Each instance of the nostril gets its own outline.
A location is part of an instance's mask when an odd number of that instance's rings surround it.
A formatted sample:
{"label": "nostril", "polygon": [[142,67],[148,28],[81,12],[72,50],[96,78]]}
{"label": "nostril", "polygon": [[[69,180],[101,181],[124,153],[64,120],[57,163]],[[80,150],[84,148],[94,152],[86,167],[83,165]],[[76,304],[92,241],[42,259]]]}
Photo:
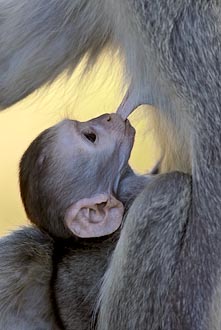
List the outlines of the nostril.
{"label": "nostril", "polygon": [[111,118],[110,114],[107,118],[108,123],[110,120],[111,122]]}

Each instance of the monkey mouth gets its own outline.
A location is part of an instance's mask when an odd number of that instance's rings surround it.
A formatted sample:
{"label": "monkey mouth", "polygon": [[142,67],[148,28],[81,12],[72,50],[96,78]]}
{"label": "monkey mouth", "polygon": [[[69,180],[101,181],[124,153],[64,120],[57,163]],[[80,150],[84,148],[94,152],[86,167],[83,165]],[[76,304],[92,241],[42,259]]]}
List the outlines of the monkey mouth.
{"label": "monkey mouth", "polygon": [[121,154],[124,155],[124,156],[120,164],[119,165],[119,174],[115,183],[115,191],[117,191],[118,186],[120,179],[127,168],[128,167],[128,163],[130,156],[134,143],[135,135],[136,131],[135,129],[130,123],[128,119],[126,119],[125,122],[125,127],[124,138],[121,145]]}
{"label": "monkey mouth", "polygon": [[131,135],[135,136],[136,131],[134,127],[133,127],[128,119],[126,119],[125,122],[125,132],[127,132]]}

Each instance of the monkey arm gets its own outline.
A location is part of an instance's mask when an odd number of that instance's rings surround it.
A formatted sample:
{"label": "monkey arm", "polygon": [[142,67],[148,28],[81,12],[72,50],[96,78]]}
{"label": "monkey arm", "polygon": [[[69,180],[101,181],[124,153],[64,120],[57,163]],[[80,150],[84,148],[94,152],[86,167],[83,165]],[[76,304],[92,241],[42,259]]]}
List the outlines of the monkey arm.
{"label": "monkey arm", "polygon": [[171,173],[171,174],[156,176],[147,186],[135,201],[126,218],[118,244],[113,254],[113,258],[108,270],[105,275],[100,300],[100,310],[98,322],[100,330],[131,329],[155,329],[153,315],[157,315],[156,323],[160,329],[185,329],[181,327],[177,327],[169,324],[170,318],[164,319],[165,313],[172,315],[179,305],[178,293],[179,287],[179,258],[182,253],[182,238],[185,233],[191,202],[191,182],[189,176],[179,173]]}
{"label": "monkey arm", "polygon": [[0,26],[0,107],[4,108],[11,105],[26,96],[45,83],[53,81],[56,77],[64,71],[70,74],[85,54],[88,53],[88,59],[93,62],[109,40],[111,32],[109,24],[103,8],[105,3],[102,1],[72,0],[63,0],[59,1],[55,0],[11,0],[7,1],[0,1],[0,11],[1,15]]}
{"label": "monkey arm", "polygon": [[47,234],[43,234],[40,230],[32,228],[27,228],[13,232],[10,235],[0,239],[0,329],[9,330],[39,330],[37,329],[47,330],[58,329],[54,322],[50,299],[50,283],[52,271],[52,260],[53,246],[52,241]]}

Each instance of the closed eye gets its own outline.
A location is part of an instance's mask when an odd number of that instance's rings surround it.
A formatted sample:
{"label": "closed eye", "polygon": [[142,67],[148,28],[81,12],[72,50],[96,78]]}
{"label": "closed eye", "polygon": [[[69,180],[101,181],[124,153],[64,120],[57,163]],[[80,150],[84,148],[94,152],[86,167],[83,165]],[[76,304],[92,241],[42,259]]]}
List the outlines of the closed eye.
{"label": "closed eye", "polygon": [[96,139],[96,134],[92,132],[85,132],[87,133],[83,133],[83,134],[87,140],[91,142],[91,143],[95,143]]}

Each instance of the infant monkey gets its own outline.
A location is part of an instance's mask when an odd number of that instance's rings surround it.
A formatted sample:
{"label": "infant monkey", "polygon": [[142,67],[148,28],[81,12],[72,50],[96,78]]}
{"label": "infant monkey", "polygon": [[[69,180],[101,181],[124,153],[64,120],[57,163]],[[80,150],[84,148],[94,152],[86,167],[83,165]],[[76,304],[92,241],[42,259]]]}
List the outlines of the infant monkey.
{"label": "infant monkey", "polygon": [[128,120],[123,120],[118,114],[105,114],[94,119],[84,122],[72,120],[65,120],[41,133],[31,144],[22,157],[20,164],[20,187],[22,200],[29,219],[39,227],[45,230],[54,237],[68,238],[74,235],[83,238],[104,236],[115,232],[121,224],[124,211],[145,185],[149,177],[135,175],[128,165],[128,161],[134,141],[135,130],[130,124]]}
{"label": "infant monkey", "polygon": [[25,209],[30,220],[35,224],[38,228],[24,228],[0,240],[0,329],[10,330],[65,329],[69,330],[76,329],[86,330],[91,328],[92,318],[99,292],[100,284],[110,261],[110,257],[116,245],[119,235],[119,231],[112,235],[105,236],[117,230],[121,223],[123,214],[130,206],[133,201],[152,176],[137,176],[128,165],[128,161],[134,140],[135,131],[128,121],[122,120],[118,114],[106,114],[99,117],[83,123],[71,120],[65,120],[41,133],[31,144],[23,156],[20,163],[20,190]]}

